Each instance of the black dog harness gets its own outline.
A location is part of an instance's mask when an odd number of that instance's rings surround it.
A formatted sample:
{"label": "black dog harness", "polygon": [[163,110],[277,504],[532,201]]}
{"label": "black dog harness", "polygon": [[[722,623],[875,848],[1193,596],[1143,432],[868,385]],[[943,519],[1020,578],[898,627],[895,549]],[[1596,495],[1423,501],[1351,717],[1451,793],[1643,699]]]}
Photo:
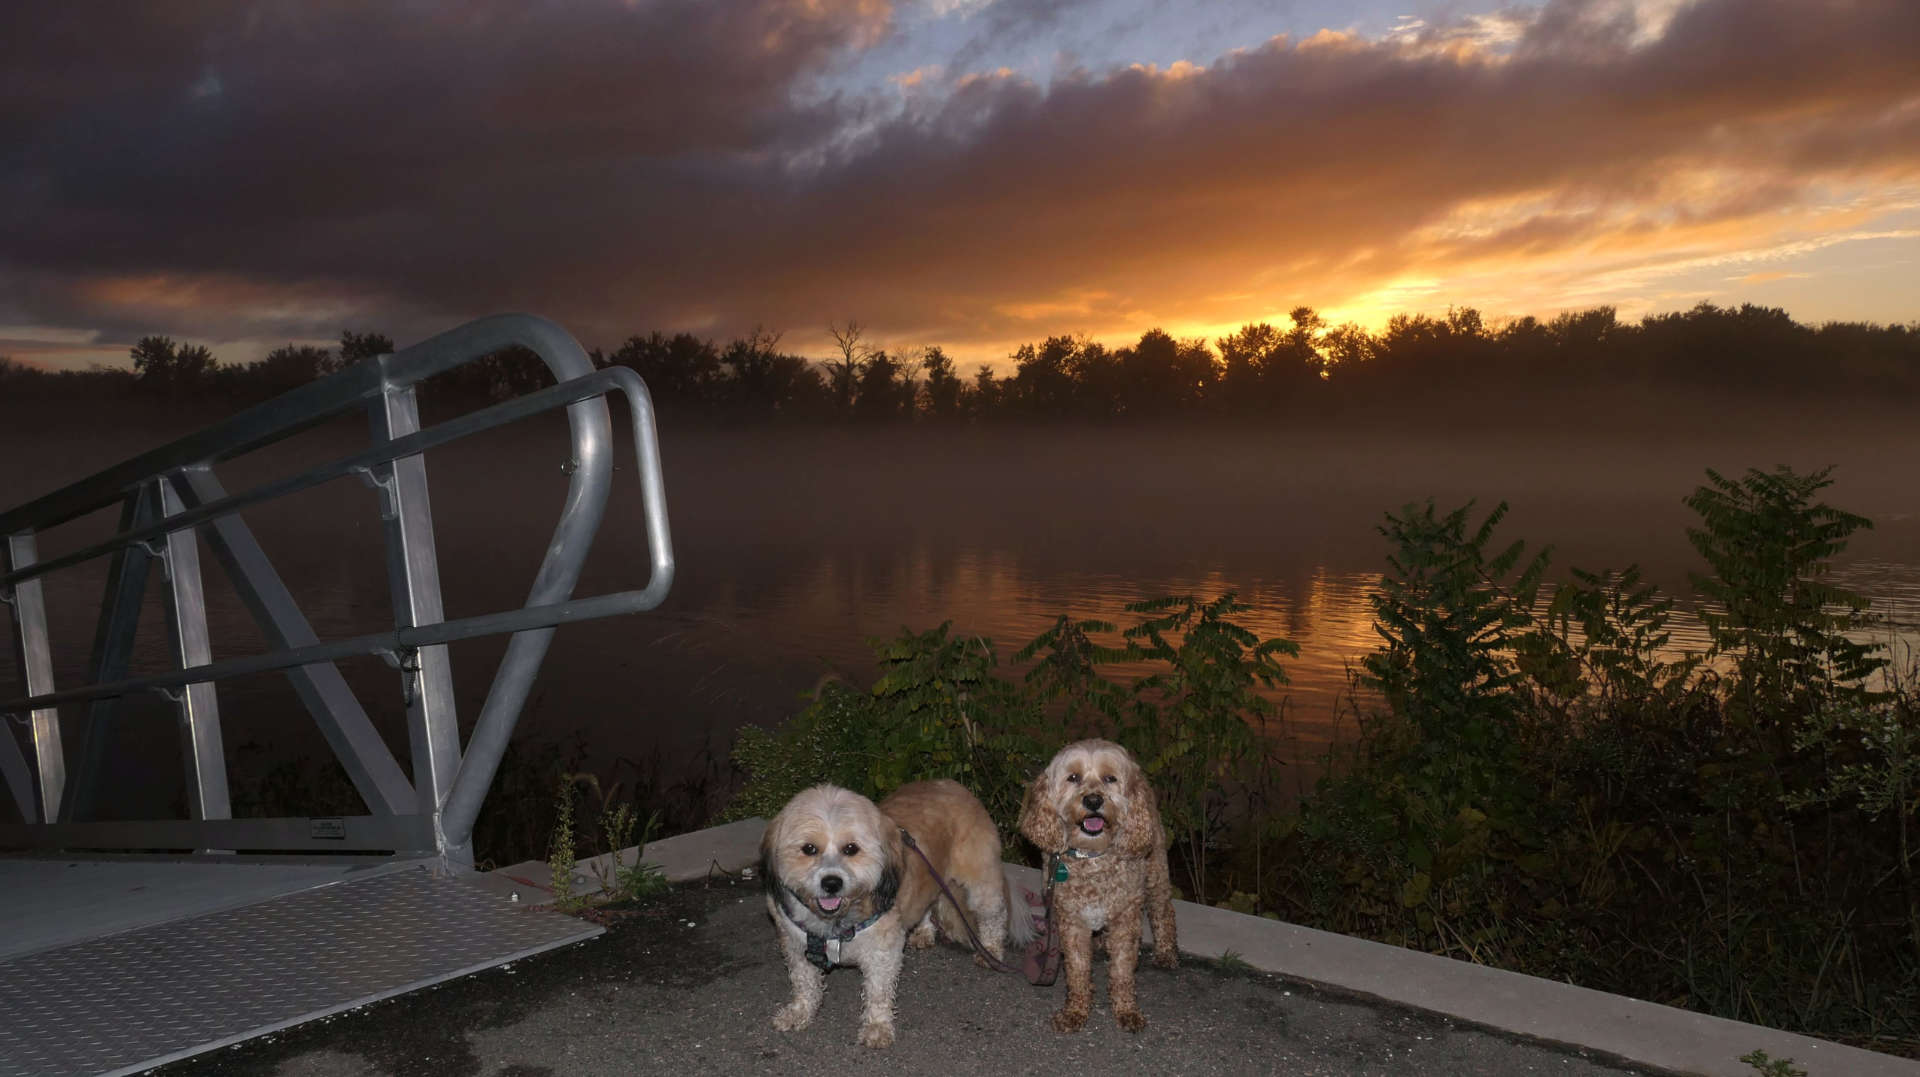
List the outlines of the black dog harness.
{"label": "black dog harness", "polygon": [[[892,908],[893,902],[890,897],[874,914],[858,924],[843,926],[829,935],[816,934],[792,912],[785,901],[780,903],[781,910],[794,925],[801,928],[807,937],[806,954],[809,961],[826,973],[839,965],[844,944],[851,941],[861,931],[875,923]],[[803,907],[805,903],[796,892],[782,884],[781,889]]]}

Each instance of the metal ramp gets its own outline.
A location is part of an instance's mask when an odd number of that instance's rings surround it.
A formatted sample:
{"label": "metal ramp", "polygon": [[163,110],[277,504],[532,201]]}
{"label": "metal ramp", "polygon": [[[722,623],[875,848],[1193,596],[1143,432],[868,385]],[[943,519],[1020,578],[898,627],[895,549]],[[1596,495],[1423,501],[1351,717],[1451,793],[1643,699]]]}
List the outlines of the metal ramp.
{"label": "metal ramp", "polygon": [[[473,883],[473,825],[558,625],[655,609],[675,575],[654,415],[646,387],[631,368],[599,368],[560,326],[528,315],[497,315],[351,366],[17,507],[0,506],[0,602],[8,609],[12,666],[0,665],[0,850],[32,851],[0,861],[0,1073],[100,1073],[142,1068],[591,936],[600,929],[493,897]],[[567,497],[522,607],[450,619],[445,616],[426,470],[428,452],[498,426],[562,408],[568,418]],[[385,540],[393,628],[343,639],[320,639],[292,581],[283,578],[243,517],[307,489],[341,480],[365,483]],[[218,689],[223,680],[282,672],[362,800],[366,813],[270,817],[233,818]],[[167,818],[126,818],[98,804],[125,698],[147,693],[169,702],[184,761],[184,811]],[[646,529],[645,585],[584,598],[573,594],[612,488],[615,450],[608,396],[625,399]],[[544,361],[556,384],[423,427],[415,390],[430,378],[514,348]],[[227,463],[329,421],[365,419],[367,448],[230,493],[216,472]],[[398,672],[410,767],[382,737],[336,664],[373,655]],[[229,581],[270,651],[215,660],[202,574],[202,550]],[[501,633],[510,637],[465,743],[455,711],[448,644]],[[49,608],[62,589],[46,587],[46,577],[98,560],[108,564],[92,639],[51,638]],[[157,579],[171,668],[135,675],[131,659],[151,576]],[[104,541],[74,522],[117,508],[119,523]],[[112,850],[113,858],[72,859],[76,850]]]}
{"label": "metal ramp", "polygon": [[[603,929],[574,918],[515,905],[471,879],[432,873],[422,864],[390,863],[339,870],[318,865],[198,864],[190,889],[203,889],[209,873],[261,871],[297,888],[247,904],[0,957],[0,1077],[131,1073],[594,936]],[[17,887],[50,878],[53,892],[72,889],[74,882],[115,892],[154,885],[164,896],[183,880],[155,879],[182,864],[14,859],[0,869],[0,880],[24,905],[48,905],[48,898],[27,900]],[[22,916],[16,907],[0,920],[11,946],[35,936],[32,909]],[[240,888],[273,888],[269,877],[233,881]]]}

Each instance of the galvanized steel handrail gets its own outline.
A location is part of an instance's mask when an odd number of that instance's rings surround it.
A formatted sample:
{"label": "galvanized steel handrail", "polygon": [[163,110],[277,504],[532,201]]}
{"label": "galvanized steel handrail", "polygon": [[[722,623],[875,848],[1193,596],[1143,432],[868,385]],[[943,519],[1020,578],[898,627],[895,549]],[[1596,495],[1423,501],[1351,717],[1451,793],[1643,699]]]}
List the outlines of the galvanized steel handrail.
{"label": "galvanized steel handrail", "polygon": [[[518,346],[536,353],[560,382],[595,372],[590,358],[564,329],[546,319],[524,314],[503,314],[477,320],[394,353],[373,357],[240,412],[224,420],[0,514],[0,534],[10,534],[29,528],[43,530],[115,503],[145,479],[183,467],[231,459],[292,436],[392,390],[403,389],[487,355]],[[596,439],[603,442],[608,432],[603,422]],[[582,435],[576,419],[575,440]]]}
{"label": "galvanized steel handrail", "polygon": [[[543,360],[560,384],[420,430],[413,420],[378,423],[373,447],[232,496],[209,483],[209,496],[169,501],[164,518],[128,511],[115,538],[42,562],[30,557],[0,574],[0,595],[61,568],[206,526],[249,507],[358,472],[372,481],[385,468],[386,495],[399,500],[397,467],[430,448],[558,406],[568,410],[572,452],[568,493],[543,561],[521,609],[410,624],[399,608],[395,630],[285,648],[242,658],[192,664],[173,671],[33,694],[0,703],[0,712],[47,712],[58,704],[108,699],[142,691],[165,692],[243,674],[308,667],[346,657],[381,654],[400,666],[421,650],[483,635],[513,633],[464,752],[457,749],[457,729],[415,730],[416,737],[454,737],[453,774],[416,776],[424,815],[431,813],[434,845],[450,862],[470,863],[472,826],[557,624],[648,610],[663,602],[673,580],[674,566],[654,414],[646,386],[632,370],[618,366],[598,371],[573,338],[552,322],[526,315],[501,315],[468,324],[396,353],[369,359],[1,514],[0,537],[26,537],[114,504],[137,505],[144,487],[158,478],[188,487],[190,471],[253,451],[346,412],[400,398],[411,415],[413,386],[428,378],[511,346],[525,347]],[[604,397],[610,391],[625,397],[632,415],[650,572],[641,588],[586,598],[571,596],[602,518],[612,479],[611,425]],[[429,545],[425,558],[430,613],[438,611],[437,571]],[[41,826],[65,835],[87,825],[55,820],[50,807]],[[414,557],[403,528],[396,525],[401,560]],[[222,834],[246,832],[240,821],[219,820]],[[422,508],[420,519],[430,539],[431,519]]]}
{"label": "galvanized steel handrail", "polygon": [[[340,658],[398,654],[421,647],[656,608],[670,589],[674,568],[657,456],[650,434],[652,419],[650,398],[638,374],[626,367],[612,367],[441,424],[373,450],[362,452],[165,519],[162,523],[118,535],[113,539],[0,576],[0,588],[101,556],[119,548],[190,528],[251,506],[352,474],[366,466],[410,455],[566,403],[618,391],[629,401],[640,458],[650,554],[650,578],[643,588],[584,599],[473,616],[207,664],[84,687],[0,701],[0,715],[286,669]],[[648,447],[656,454],[649,482]]]}

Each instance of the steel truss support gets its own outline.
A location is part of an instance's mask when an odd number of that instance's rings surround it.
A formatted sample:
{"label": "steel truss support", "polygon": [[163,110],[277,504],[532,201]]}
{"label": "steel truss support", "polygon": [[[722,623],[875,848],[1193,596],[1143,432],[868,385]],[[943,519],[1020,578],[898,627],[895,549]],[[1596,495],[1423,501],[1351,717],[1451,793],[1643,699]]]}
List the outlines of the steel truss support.
{"label": "steel truss support", "polygon": [[[155,549],[146,542],[121,544],[112,555],[88,669],[90,683],[117,681],[127,675]],[[80,725],[76,760],[58,821],[82,819],[93,815],[97,781],[104,775],[116,731],[113,723],[119,700],[108,698],[89,701],[86,715]],[[156,516],[151,498],[139,489],[122,500],[118,534],[153,525]]]}
{"label": "steel truss support", "polygon": [[[372,469],[371,479],[381,496],[389,578],[396,627],[410,628],[439,623],[445,619],[424,457],[418,454],[398,458]],[[460,742],[448,647],[444,644],[419,648],[399,656],[412,754],[417,813],[432,818],[438,835],[440,811],[460,763]],[[410,387],[389,389],[371,403],[370,416],[375,444],[415,434],[420,428],[415,390]]]}
{"label": "steel truss support", "polygon": [[[414,789],[333,662],[322,662],[288,669],[287,678],[371,812],[376,815],[414,814]],[[203,527],[208,544],[271,646],[281,650],[319,643],[307,619],[247,525],[237,513],[218,517]],[[193,509],[228,496],[211,468],[189,468],[172,479],[184,504]]]}
{"label": "steel truss support", "polygon": [[[646,387],[630,368],[596,369],[579,344],[553,323],[523,315],[505,315],[468,324],[402,351],[369,359],[20,506],[0,511],[0,597],[11,603],[24,696],[0,700],[0,711],[30,715],[32,766],[9,729],[0,745],[0,771],[24,822],[0,825],[0,845],[137,849],[391,850],[406,856],[435,850],[448,868],[471,866],[473,825],[558,624],[655,609],[671,589],[674,568],[654,413]],[[544,559],[522,607],[446,620],[424,458],[427,449],[561,406],[568,410],[571,450],[567,496]],[[321,642],[238,512],[355,473],[379,488],[395,616],[392,630]],[[231,820],[215,681],[284,670],[373,814],[342,819]],[[88,822],[89,781],[103,774],[116,698],[146,692],[165,694],[179,706],[192,819]],[[629,404],[646,529],[648,580],[635,589],[577,599],[573,594],[613,482],[609,393],[619,393]],[[511,348],[528,348],[546,363],[558,384],[421,429],[414,386],[437,374]],[[113,558],[84,685],[57,691],[53,683],[41,576],[105,555]],[[214,477],[212,466],[356,410],[368,413],[374,444],[365,450],[230,496]],[[332,663],[377,654],[401,668],[413,763],[411,779],[394,759]],[[201,533],[271,644],[266,653],[213,661],[199,561]],[[460,743],[447,650],[453,641],[502,633],[512,634],[464,751]],[[154,560],[166,569],[165,606],[175,669],[131,676],[128,662]],[[39,560],[35,535],[117,503],[122,513],[115,537]],[[57,707],[88,704],[79,739],[84,776],[69,783]]]}
{"label": "steel truss support", "polygon": [[[174,700],[179,711],[190,817],[197,820],[231,818],[225,757],[215,683],[201,682],[182,686]],[[167,623],[169,639],[179,669],[212,662],[197,538],[191,528],[167,534],[165,553]],[[162,478],[154,480],[152,495],[158,499],[161,516],[174,516],[186,509],[171,483]]]}
{"label": "steel truss support", "polygon": [[[29,696],[53,692],[52,660],[43,592],[39,578],[16,582],[9,602],[14,621],[15,656]],[[32,709],[29,718],[37,782],[38,822],[57,818],[66,779],[65,757],[57,708],[49,706]],[[33,532],[24,531],[4,537],[5,570],[10,573],[32,565],[37,561],[37,545]]]}

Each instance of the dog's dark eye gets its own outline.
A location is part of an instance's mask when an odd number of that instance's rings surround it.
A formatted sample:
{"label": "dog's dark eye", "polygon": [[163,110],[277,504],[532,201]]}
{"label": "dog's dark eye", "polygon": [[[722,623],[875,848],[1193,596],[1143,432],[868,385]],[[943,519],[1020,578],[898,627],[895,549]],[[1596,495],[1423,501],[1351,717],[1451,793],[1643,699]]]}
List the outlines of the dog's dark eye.
{"label": "dog's dark eye", "polygon": [[844,856],[851,857],[857,855],[860,849],[857,843],[848,842],[841,850]]}
{"label": "dog's dark eye", "polygon": [[1118,778],[1114,775],[1106,775],[1103,779],[1104,782],[1109,784],[1117,782]]}
{"label": "dog's dark eye", "polygon": [[806,856],[813,856],[818,854],[819,849],[813,842],[802,843],[801,850]]}
{"label": "dog's dark eye", "polygon": [[1067,777],[1067,779],[1070,783],[1079,784],[1081,780],[1081,776],[1077,773],[1070,773]]}

